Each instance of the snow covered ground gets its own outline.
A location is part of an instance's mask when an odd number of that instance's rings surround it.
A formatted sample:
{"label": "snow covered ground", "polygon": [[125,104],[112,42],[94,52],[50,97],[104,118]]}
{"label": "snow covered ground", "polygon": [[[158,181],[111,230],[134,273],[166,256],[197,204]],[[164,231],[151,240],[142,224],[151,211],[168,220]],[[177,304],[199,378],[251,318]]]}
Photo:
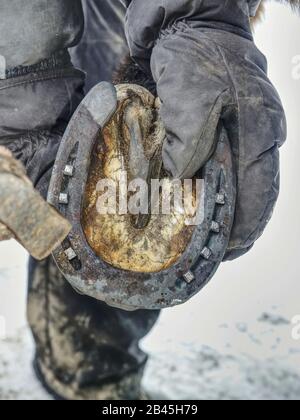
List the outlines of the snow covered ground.
{"label": "snow covered ground", "polygon": [[[234,321],[228,321],[228,316],[220,316],[220,310],[212,312],[215,304],[209,296],[212,291],[207,291],[206,299],[211,301],[211,311],[206,305],[202,306],[206,297],[194,299],[191,304],[164,312],[157,326],[144,342],[143,347],[151,354],[145,377],[144,384],[145,389],[153,399],[196,399],[265,400],[300,400],[300,342],[292,339],[291,334],[292,328],[289,318],[282,315],[283,308],[272,306],[269,312],[257,312],[257,307],[250,313],[239,311],[240,318]],[[31,365],[33,353],[33,345],[29,329],[25,326],[15,331],[11,336],[0,341],[0,399],[14,399],[44,400],[51,398],[43,389],[35,377]],[[221,286],[221,294],[225,297],[235,292],[235,284]]]}
{"label": "snow covered ground", "polygon": [[[251,253],[238,261],[223,265],[207,288],[186,305],[164,311],[156,327],[144,341],[142,346],[151,354],[145,377],[145,388],[154,398],[185,399],[300,399],[300,345],[292,319],[300,313],[299,243],[300,233],[299,213],[300,203],[298,174],[300,150],[299,133],[299,106],[300,78],[293,69],[294,58],[300,55],[300,22],[280,5],[269,5],[267,23],[258,29],[256,35],[257,42],[269,59],[271,77],[280,92],[287,112],[289,127],[289,137],[287,145],[282,149],[282,192],[274,217],[265,234]],[[35,378],[31,368],[33,349],[31,337],[26,324],[26,254],[15,242],[0,243],[0,338],[0,399],[50,399],[48,395],[41,387]]]}
{"label": "snow covered ground", "polygon": [[[300,400],[300,345],[286,346],[290,332],[289,321],[275,314],[270,314],[263,314],[261,319],[254,322],[218,325],[214,327],[215,336],[211,341],[205,336],[203,345],[200,336],[193,335],[191,327],[190,337],[180,335],[187,327],[180,325],[179,314],[170,314],[172,319],[162,319],[153,334],[147,338],[144,346],[151,354],[144,381],[144,388],[153,399],[238,400]],[[51,398],[43,389],[35,377],[31,365],[33,350],[32,340],[28,329],[25,327],[12,337],[0,342],[0,399],[10,399],[47,400]],[[177,334],[169,334],[170,321],[178,324]],[[189,319],[193,312],[189,312]]]}

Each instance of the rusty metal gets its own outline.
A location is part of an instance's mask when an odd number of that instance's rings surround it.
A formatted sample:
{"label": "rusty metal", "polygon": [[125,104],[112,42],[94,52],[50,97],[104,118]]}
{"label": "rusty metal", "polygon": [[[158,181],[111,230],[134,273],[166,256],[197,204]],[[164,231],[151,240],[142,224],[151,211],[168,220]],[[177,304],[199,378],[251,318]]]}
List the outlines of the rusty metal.
{"label": "rusty metal", "polygon": [[[149,106],[155,107],[158,102],[141,88],[131,85],[115,87],[107,83],[101,83],[90,92],[81,104],[72,119],[63,138],[54,169],[49,192],[48,201],[72,223],[72,229],[66,240],[53,253],[56,263],[66,278],[76,290],[114,306],[129,310],[142,309],[159,309],[177,305],[185,302],[201,290],[212,277],[223,259],[228,243],[233,221],[235,206],[235,183],[230,145],[225,129],[220,130],[220,137],[214,155],[202,170],[201,178],[203,178],[205,189],[202,199],[204,217],[202,222],[191,230],[190,237],[186,237],[182,251],[171,264],[160,270],[147,271],[147,266],[143,270],[135,271],[133,263],[130,271],[120,267],[118,261],[107,262],[102,250],[95,247],[92,243],[84,213],[91,203],[90,198],[92,190],[87,193],[91,184],[91,168],[99,166],[97,174],[101,174],[103,162],[103,152],[113,142],[112,129],[118,120],[124,124],[124,115],[120,107],[125,101],[129,104],[133,97],[139,96],[150,101]],[[143,171],[147,162],[140,153],[139,158],[143,165],[136,163],[134,154],[129,160],[133,172],[146,178],[152,170]],[[150,220],[143,220],[138,222],[143,231]],[[93,227],[100,228],[92,216],[89,221]],[[66,173],[66,166],[73,166],[72,176]],[[61,200],[61,194],[68,194],[68,202]],[[95,161],[95,154],[102,158]],[[178,236],[177,241],[182,241],[182,235]],[[143,100],[142,107],[147,106]],[[111,226],[111,220],[107,219]]]}
{"label": "rusty metal", "polygon": [[28,251],[31,255],[37,259],[43,259],[50,255],[53,250],[63,241],[69,232],[71,227],[68,221],[58,214],[56,210],[46,203],[34,188],[29,180],[26,176],[23,166],[11,156],[7,149],[1,148],[0,153],[0,240],[7,240],[13,238],[22,244]]}

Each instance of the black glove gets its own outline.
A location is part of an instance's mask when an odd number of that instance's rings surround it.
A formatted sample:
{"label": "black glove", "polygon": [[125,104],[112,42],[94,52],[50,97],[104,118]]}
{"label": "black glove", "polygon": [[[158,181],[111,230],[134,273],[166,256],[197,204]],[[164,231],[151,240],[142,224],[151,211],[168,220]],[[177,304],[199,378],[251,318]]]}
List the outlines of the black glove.
{"label": "black glove", "polygon": [[[2,80],[0,80],[0,145],[9,149],[18,160],[24,163],[28,175],[35,186],[45,198],[59,144],[67,123],[82,98],[84,75],[72,66],[67,49],[77,37],[82,26],[79,17],[82,17],[80,3],[64,0],[65,9],[61,7],[63,3],[56,0],[52,2],[29,0],[25,3],[18,0],[1,2],[0,9],[1,18],[0,25],[0,71]],[[70,229],[69,224],[41,199],[19,167],[20,163],[9,157],[1,159],[1,219],[13,234],[36,259],[45,258],[65,237]],[[11,236],[9,231],[0,225],[0,240]],[[73,14],[67,19],[67,13],[73,6]]]}
{"label": "black glove", "polygon": [[83,17],[80,0],[28,0],[24,2],[20,0],[1,1],[0,10],[0,64],[7,66],[0,72],[5,78],[0,81],[0,145],[5,146],[11,150],[15,157],[23,162],[32,181],[46,197],[48,183],[61,137],[70,118],[82,98],[84,77],[83,73],[77,70],[72,66],[67,49],[77,42],[82,32],[83,24]]}
{"label": "black glove", "polygon": [[151,72],[157,84],[158,95],[162,102],[161,114],[167,133],[163,156],[165,166],[175,177],[190,178],[203,166],[214,150],[218,124],[223,123],[229,134],[236,165],[237,179],[237,196],[236,217],[226,259],[232,259],[245,253],[261,235],[271,216],[279,191],[279,149],[286,137],[286,122],[280,98],[268,78],[266,60],[254,44],[250,27],[250,17],[255,11],[260,1],[238,0],[234,1],[218,0],[132,0],[127,10],[126,31],[132,56],[146,71]]}

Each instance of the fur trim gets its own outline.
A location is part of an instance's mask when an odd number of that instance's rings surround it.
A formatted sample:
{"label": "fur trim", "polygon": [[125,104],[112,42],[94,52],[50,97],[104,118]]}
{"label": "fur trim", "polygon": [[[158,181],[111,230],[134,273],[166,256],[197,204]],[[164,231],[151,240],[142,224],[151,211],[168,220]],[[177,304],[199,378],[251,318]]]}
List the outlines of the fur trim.
{"label": "fur trim", "polygon": [[129,84],[131,83],[140,85],[146,88],[155,96],[157,96],[156,85],[153,79],[148,75],[136,64],[132,58],[128,54],[123,60],[121,64],[113,75],[113,84]]}

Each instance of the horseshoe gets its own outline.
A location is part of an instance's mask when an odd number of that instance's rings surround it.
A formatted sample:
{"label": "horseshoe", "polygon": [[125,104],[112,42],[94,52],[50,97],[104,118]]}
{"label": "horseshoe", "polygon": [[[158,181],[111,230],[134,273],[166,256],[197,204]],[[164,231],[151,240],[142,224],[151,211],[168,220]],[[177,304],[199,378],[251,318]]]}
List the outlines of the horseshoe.
{"label": "horseshoe", "polygon": [[127,182],[135,178],[142,180],[149,186],[152,179],[159,178],[171,182],[162,167],[160,153],[165,132],[159,118],[159,103],[146,89],[135,85],[114,85],[100,82],[84,99],[71,120],[63,138],[53,171],[48,200],[72,225],[72,229],[66,240],[53,252],[53,257],[64,276],[78,292],[105,302],[112,306],[127,310],[148,309],[160,309],[182,304],[199,292],[212,278],[223,259],[228,245],[234,217],[236,192],[230,144],[225,127],[219,126],[219,140],[213,155],[194,181],[202,179],[202,192],[198,205],[201,210],[201,221],[193,226],[186,226],[187,213],[174,214],[174,209],[167,215],[97,214],[97,182],[107,178],[117,180],[121,170],[128,174]]}

